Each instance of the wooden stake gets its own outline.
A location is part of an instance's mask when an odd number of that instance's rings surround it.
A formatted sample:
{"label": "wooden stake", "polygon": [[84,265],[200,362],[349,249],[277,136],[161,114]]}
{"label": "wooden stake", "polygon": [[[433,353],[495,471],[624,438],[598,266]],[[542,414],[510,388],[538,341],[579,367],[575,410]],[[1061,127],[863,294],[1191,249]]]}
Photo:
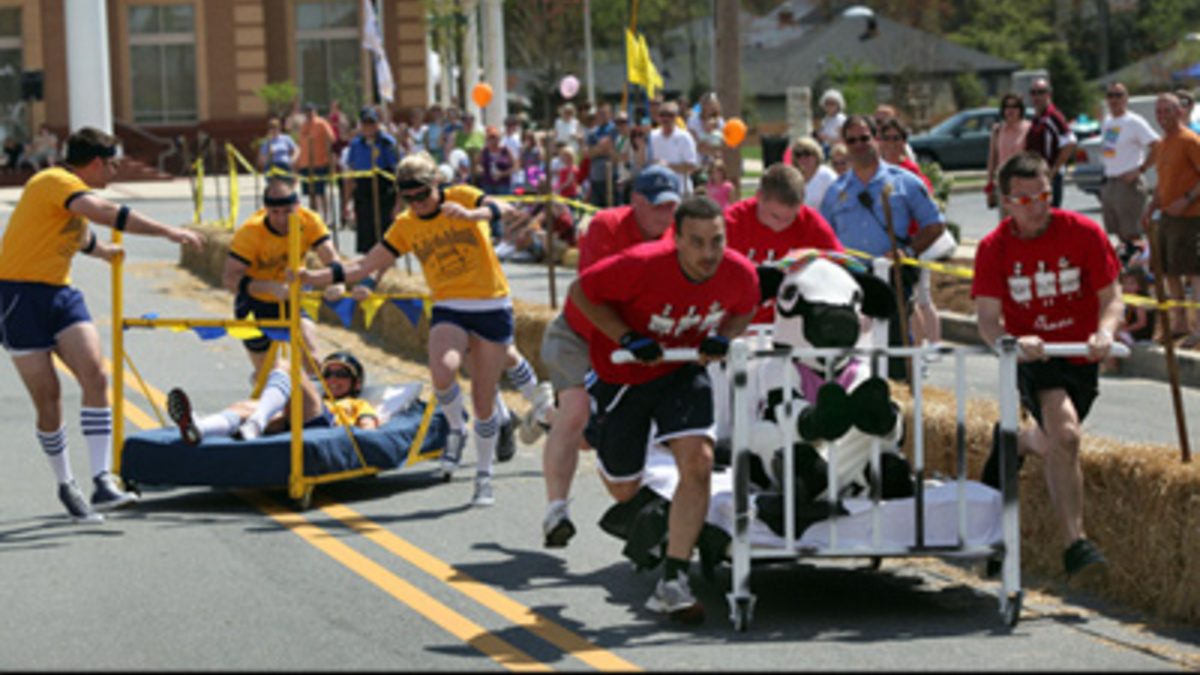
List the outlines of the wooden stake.
{"label": "wooden stake", "polygon": [[1181,457],[1183,463],[1190,463],[1191,457],[1185,415],[1181,393],[1170,314],[1170,310],[1160,306],[1166,300],[1161,263],[1161,252],[1156,245],[1156,232],[1158,227],[1162,227],[1161,221],[1156,225],[1152,219],[1146,235],[1147,244],[1150,248],[1150,259],[1154,282],[1156,298],[1160,305],[1158,311],[1164,342],[1171,394],[1178,436],[1180,441]]}
{"label": "wooden stake", "polygon": [[[891,251],[893,259],[892,272],[901,336],[901,346],[909,346],[909,338],[905,295],[903,284],[903,272],[897,236],[895,230],[890,200],[894,190],[891,183],[885,183],[881,193],[882,204],[890,240]],[[913,382],[912,371],[912,358],[905,358],[907,384],[911,391]]]}

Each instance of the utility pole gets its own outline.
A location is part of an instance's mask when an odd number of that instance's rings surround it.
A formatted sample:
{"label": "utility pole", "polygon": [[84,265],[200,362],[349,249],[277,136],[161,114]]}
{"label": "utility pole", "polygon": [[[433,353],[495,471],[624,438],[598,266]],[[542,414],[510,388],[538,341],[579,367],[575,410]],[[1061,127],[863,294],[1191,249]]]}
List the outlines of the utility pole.
{"label": "utility pole", "polygon": [[[742,116],[740,26],[740,3],[736,0],[715,0],[715,10],[714,15],[717,59],[716,88],[724,116],[728,119]],[[742,172],[741,149],[725,146],[723,154],[729,176],[734,188],[734,196],[739,198]]]}

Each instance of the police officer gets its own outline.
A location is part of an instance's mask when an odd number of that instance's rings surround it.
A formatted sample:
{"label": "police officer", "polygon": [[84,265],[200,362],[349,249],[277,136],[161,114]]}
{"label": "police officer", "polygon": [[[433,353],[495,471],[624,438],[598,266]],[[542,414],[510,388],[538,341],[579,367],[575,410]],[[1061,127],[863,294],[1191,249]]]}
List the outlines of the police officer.
{"label": "police officer", "polygon": [[[387,229],[391,222],[396,200],[393,180],[377,173],[372,175],[361,175],[353,177],[353,204],[357,231],[356,252],[365,254],[381,239],[381,233]],[[369,107],[363,109],[360,119],[360,133],[353,138],[347,149],[347,167],[350,172],[368,172],[375,168],[391,174],[401,158],[395,138],[380,128],[378,113]],[[351,190],[351,178],[347,177],[343,180],[347,193]],[[345,204],[344,218],[349,218],[349,204]]]}

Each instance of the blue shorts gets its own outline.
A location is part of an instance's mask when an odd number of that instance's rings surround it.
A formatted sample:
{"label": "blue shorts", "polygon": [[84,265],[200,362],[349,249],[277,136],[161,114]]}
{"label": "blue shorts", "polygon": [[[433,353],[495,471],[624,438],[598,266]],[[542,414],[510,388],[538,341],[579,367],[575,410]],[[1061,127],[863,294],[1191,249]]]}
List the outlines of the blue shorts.
{"label": "blue shorts", "polygon": [[61,332],[75,324],[92,321],[81,292],[71,286],[60,286],[34,282],[0,281],[0,342],[8,352],[15,354],[42,351],[53,349]]}
{"label": "blue shorts", "polygon": [[490,342],[508,344],[513,341],[514,331],[514,320],[512,308],[478,311],[465,311],[433,306],[430,327],[443,323],[449,323],[457,326]]}
{"label": "blue shorts", "polygon": [[[256,319],[277,319],[282,316],[281,309],[287,306],[287,303],[271,302],[266,302],[245,294],[238,294],[235,299],[235,319],[246,319],[252,311]],[[244,345],[249,351],[258,353],[265,352],[270,348],[271,338],[263,336],[243,340]],[[301,318],[312,320],[310,316],[301,308]]]}
{"label": "blue shorts", "polygon": [[329,171],[329,167],[321,167],[319,168],[303,168],[299,170],[300,175],[305,178],[301,181],[303,194],[307,196],[310,192],[316,196],[325,196],[327,178]]}

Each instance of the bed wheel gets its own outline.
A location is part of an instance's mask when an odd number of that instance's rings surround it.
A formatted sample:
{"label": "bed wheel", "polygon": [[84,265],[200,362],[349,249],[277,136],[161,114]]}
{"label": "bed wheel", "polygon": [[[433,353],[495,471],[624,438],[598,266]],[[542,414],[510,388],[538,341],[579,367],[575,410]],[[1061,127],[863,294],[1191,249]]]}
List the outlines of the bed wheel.
{"label": "bed wheel", "polygon": [[306,487],[302,496],[294,501],[296,509],[299,511],[308,511],[312,506],[314,491],[314,487],[309,486]]}
{"label": "bed wheel", "polygon": [[1016,591],[1008,596],[1006,605],[1002,610],[1003,619],[1006,625],[1010,628],[1015,628],[1019,621],[1022,606],[1023,596],[1023,591]]}
{"label": "bed wheel", "polygon": [[754,597],[746,597],[732,600],[731,614],[734,630],[738,632],[747,632],[753,615]]}

